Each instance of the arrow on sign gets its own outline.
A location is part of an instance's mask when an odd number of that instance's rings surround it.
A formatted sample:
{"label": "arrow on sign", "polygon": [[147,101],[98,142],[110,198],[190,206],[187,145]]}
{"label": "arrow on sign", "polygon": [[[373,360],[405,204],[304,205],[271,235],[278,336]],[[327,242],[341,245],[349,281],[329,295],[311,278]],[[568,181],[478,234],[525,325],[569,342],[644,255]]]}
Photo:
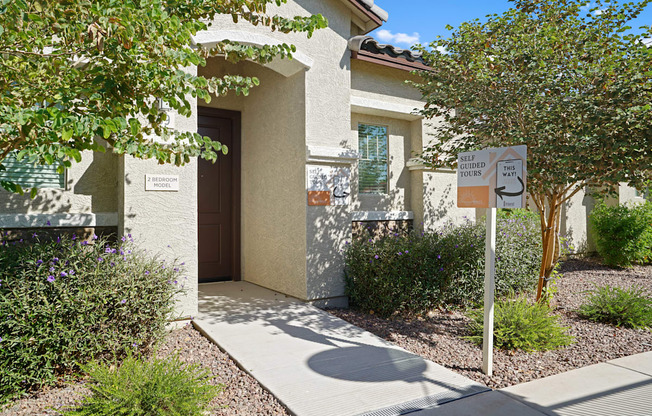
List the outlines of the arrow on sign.
{"label": "arrow on sign", "polygon": [[333,191],[333,196],[336,198],[345,198],[349,196],[351,194],[348,192],[344,192],[346,191],[341,190],[339,194],[337,193],[340,188],[339,186],[336,186]]}
{"label": "arrow on sign", "polygon": [[504,191],[506,187],[504,186],[497,188],[494,189],[495,192],[501,199],[502,200],[504,196],[511,197],[515,197],[523,194],[524,190],[524,185],[523,180],[519,177],[517,177],[517,178],[521,185],[521,190],[517,192],[506,192]]}

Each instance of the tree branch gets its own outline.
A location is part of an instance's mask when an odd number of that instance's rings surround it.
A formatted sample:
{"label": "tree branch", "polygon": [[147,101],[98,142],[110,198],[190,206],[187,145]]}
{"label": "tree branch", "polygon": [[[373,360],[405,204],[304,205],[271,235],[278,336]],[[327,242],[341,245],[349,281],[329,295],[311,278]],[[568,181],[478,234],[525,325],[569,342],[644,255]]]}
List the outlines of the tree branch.
{"label": "tree branch", "polygon": [[4,54],[18,56],[28,55],[30,56],[47,57],[47,58],[52,57],[73,56],[77,55],[83,51],[88,51],[88,48],[83,50],[76,51],[61,53],[42,53],[26,51],[16,50],[0,50],[0,54]]}

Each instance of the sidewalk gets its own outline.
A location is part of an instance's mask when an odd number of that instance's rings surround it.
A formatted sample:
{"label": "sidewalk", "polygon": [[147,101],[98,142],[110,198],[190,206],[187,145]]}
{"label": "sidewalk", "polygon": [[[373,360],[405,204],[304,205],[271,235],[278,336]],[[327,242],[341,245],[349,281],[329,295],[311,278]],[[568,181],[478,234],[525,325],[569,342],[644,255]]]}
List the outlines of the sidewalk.
{"label": "sidewalk", "polygon": [[332,416],[450,415],[520,415],[525,416],[556,415],[652,415],[652,353],[643,354],[585,368],[501,390],[495,391],[432,362],[425,360],[317,308],[281,294],[244,282],[210,283],[200,286],[199,307],[200,312],[194,322],[196,327],[226,351],[296,416]]}
{"label": "sidewalk", "polygon": [[457,401],[445,404],[439,408],[424,410],[410,414],[417,416],[474,416],[479,414],[497,416],[540,416],[544,415],[577,416],[639,416],[652,415],[652,351],[590,366],[496,391],[484,393]]}

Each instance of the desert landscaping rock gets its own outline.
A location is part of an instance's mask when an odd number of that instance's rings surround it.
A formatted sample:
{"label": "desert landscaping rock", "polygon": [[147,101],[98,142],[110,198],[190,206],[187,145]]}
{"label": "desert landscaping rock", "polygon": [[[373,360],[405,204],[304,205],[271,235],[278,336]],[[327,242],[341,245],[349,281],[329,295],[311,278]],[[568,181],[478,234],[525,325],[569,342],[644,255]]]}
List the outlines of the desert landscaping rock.
{"label": "desert landscaping rock", "polygon": [[[255,415],[288,415],[287,411],[270,393],[263,389],[257,381],[242,370],[232,361],[230,357],[188,324],[183,328],[171,332],[158,350],[158,356],[166,356],[177,352],[181,360],[190,364],[198,364],[210,371],[214,377],[214,383],[220,383],[224,385],[224,390],[211,404],[214,410],[209,414],[218,416]],[[88,391],[83,382],[52,388],[47,388],[30,397],[20,400],[11,408],[4,411],[0,415],[9,416],[56,415],[61,414],[56,410],[74,405],[75,401]]]}
{"label": "desert landscaping rock", "polygon": [[[575,343],[566,348],[554,351],[526,353],[494,350],[494,373],[491,378],[481,372],[481,348],[461,338],[469,334],[466,329],[468,318],[459,311],[433,311],[428,316],[411,319],[382,319],[370,314],[349,310],[329,310],[333,314],[419,355],[493,388],[506,387],[593,364],[652,350],[652,331],[617,328],[607,325],[589,322],[580,318],[576,312],[592,285],[608,285],[626,287],[638,284],[652,294],[652,266],[638,266],[631,269],[613,269],[602,266],[597,260],[567,260],[562,266],[563,277],[557,283],[558,290],[553,302],[554,313],[559,315],[562,323],[576,339]],[[252,377],[238,367],[229,356],[204,337],[189,324],[181,329],[172,331],[158,350],[160,357],[176,352],[183,361],[206,367],[215,377],[214,382],[225,384],[225,389],[213,403],[212,415],[288,415],[287,410]],[[82,380],[58,387],[46,388],[30,397],[24,398],[0,414],[4,416],[57,415],[57,410],[71,405],[88,391]]]}
{"label": "desert landscaping rock", "polygon": [[619,328],[587,321],[579,317],[576,312],[586,296],[586,291],[597,285],[628,287],[635,285],[643,287],[652,295],[652,266],[637,266],[631,269],[613,269],[603,266],[595,259],[566,261],[560,269],[564,277],[558,280],[557,291],[552,305],[563,326],[569,327],[569,334],[575,337],[575,344],[559,350],[531,353],[494,350],[494,375],[490,378],[481,372],[482,355],[481,348],[461,338],[469,334],[466,328],[468,318],[460,311],[433,311],[426,317],[417,317],[413,319],[383,319],[373,315],[350,310],[329,310],[333,314],[419,355],[493,388],[501,388],[549,376],[585,366],[652,350],[652,331]]}

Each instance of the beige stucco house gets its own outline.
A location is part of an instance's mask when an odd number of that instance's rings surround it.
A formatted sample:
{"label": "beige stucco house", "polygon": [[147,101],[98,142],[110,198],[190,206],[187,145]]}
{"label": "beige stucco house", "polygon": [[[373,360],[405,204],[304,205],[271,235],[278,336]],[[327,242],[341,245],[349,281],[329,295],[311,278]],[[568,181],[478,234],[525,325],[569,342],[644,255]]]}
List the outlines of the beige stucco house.
{"label": "beige stucco house", "polygon": [[[210,58],[206,67],[191,69],[207,76],[231,73],[258,77],[262,83],[246,97],[232,95],[213,99],[210,103],[198,102],[191,118],[171,114],[171,124],[179,130],[199,131],[229,145],[230,153],[213,165],[197,159],[182,168],[110,154],[84,154],[82,162],[71,167],[63,183],[40,191],[35,199],[0,193],[0,228],[18,230],[47,226],[64,229],[90,228],[133,235],[141,247],[185,262],[190,283],[180,311],[187,317],[197,313],[198,282],[219,279],[245,280],[319,305],[345,305],[342,250],[360,226],[414,226],[432,229],[446,220],[475,219],[476,210],[456,208],[456,177],[454,172],[431,172],[409,161],[430,139],[429,124],[438,120],[425,120],[414,111],[423,106],[419,92],[405,84],[414,69],[424,68],[419,55],[379,43],[364,34],[382,25],[389,15],[371,0],[290,0],[279,12],[290,16],[320,13],[329,19],[329,28],[315,32],[311,40],[300,34],[284,35],[258,27],[234,24],[229,17],[215,21],[208,31],[197,34],[195,42],[205,45],[225,39],[259,45],[280,42],[293,43],[298,48],[292,60],[278,60],[264,66],[249,62],[232,64],[219,57]],[[589,200],[578,195],[567,209],[565,228],[577,242],[586,241]],[[155,181],[167,184],[157,188]]]}

